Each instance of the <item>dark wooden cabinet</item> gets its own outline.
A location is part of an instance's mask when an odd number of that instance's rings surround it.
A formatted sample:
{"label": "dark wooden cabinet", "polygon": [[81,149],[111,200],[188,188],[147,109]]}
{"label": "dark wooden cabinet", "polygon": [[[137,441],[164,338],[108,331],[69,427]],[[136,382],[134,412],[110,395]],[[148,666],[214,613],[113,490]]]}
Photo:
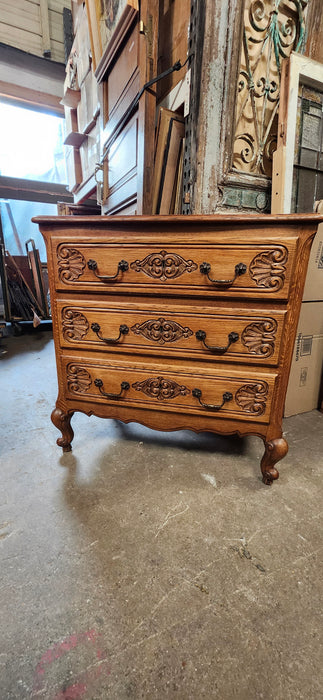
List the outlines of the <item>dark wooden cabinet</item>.
{"label": "dark wooden cabinet", "polygon": [[276,463],[287,453],[288,445],[282,434],[283,408],[310,247],[321,217],[317,215],[259,216],[218,215],[201,217],[47,217],[35,219],[46,240],[59,389],[58,398],[51,420],[63,432],[57,443],[66,451],[70,450],[73,436],[70,420],[75,410],[128,422],[136,421],[158,430],[188,429],[226,434],[256,434],[265,441],[265,453],[261,462],[263,481],[267,484],[278,478]]}

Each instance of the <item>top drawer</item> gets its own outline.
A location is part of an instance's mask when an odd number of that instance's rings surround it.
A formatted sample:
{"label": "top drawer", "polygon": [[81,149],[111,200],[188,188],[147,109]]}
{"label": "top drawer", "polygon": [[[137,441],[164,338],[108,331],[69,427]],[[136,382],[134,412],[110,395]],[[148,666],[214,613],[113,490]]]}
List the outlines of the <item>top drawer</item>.
{"label": "top drawer", "polygon": [[256,243],[220,243],[196,245],[168,245],[163,248],[160,243],[143,245],[115,243],[73,241],[65,238],[60,241],[56,237],[52,244],[52,249],[55,285],[58,290],[90,291],[99,292],[105,289],[111,292],[144,293],[181,294],[197,296],[202,295],[252,297],[259,296],[286,300],[289,291],[294,261],[296,242],[294,238],[285,238],[283,244],[274,241],[268,244]]}

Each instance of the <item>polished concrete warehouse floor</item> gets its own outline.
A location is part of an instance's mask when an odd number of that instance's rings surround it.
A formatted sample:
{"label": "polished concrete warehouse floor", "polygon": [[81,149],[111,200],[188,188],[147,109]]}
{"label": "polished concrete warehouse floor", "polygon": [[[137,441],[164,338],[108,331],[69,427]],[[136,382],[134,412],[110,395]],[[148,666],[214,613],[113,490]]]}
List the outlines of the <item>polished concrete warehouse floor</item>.
{"label": "polished concrete warehouse floor", "polygon": [[1,341],[8,351],[0,358],[1,450],[0,532],[0,699],[41,698],[48,700],[155,698],[242,700],[316,700],[323,696],[322,594],[323,582],[322,542],[323,448],[323,414],[316,411],[287,419],[283,424],[291,450],[280,464],[280,479],[269,488],[261,482],[259,464],[264,447],[258,438],[221,438],[206,434],[154,432],[135,424],[126,425],[77,414],[73,418],[74,435],[73,452],[63,455],[55,443],[58,433],[49,419],[56,397],[56,375],[51,331],[41,330]]}

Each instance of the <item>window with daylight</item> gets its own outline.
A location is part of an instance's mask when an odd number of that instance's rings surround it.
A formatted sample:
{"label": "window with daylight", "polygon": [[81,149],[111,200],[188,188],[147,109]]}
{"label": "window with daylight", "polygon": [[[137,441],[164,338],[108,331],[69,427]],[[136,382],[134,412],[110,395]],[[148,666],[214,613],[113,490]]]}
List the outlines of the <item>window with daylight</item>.
{"label": "window with daylight", "polygon": [[4,100],[0,100],[0,125],[1,133],[7,136],[0,141],[0,175],[24,179],[63,184],[67,183],[63,142],[64,138],[64,121],[62,117],[11,104]]}

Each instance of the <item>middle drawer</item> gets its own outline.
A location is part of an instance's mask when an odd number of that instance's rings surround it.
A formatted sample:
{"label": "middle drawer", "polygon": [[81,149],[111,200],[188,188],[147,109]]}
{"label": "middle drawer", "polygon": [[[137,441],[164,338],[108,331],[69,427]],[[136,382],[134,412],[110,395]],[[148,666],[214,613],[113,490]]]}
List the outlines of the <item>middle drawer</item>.
{"label": "middle drawer", "polygon": [[209,361],[219,358],[223,361],[269,365],[274,366],[278,364],[280,347],[286,310],[263,310],[231,308],[198,307],[180,306],[141,304],[114,302],[83,301],[79,305],[65,300],[57,300],[57,311],[60,342],[61,347],[68,348],[74,347],[113,353],[129,353],[202,359]]}

